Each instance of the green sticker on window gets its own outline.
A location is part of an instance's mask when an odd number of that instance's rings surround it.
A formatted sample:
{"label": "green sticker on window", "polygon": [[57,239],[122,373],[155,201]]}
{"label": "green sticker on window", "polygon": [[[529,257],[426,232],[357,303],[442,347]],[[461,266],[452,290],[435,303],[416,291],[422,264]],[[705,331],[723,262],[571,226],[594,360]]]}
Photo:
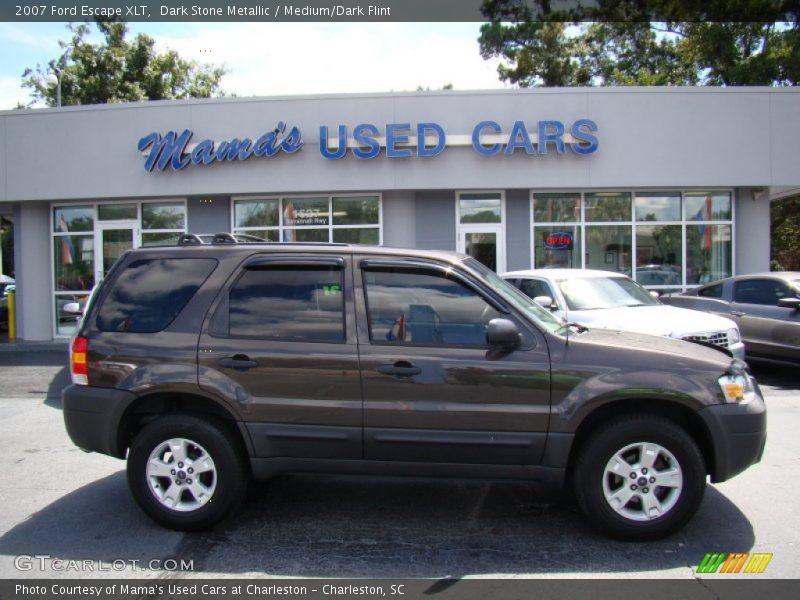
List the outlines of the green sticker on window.
{"label": "green sticker on window", "polygon": [[333,284],[331,285],[323,285],[322,288],[324,296],[333,296],[338,295],[341,291],[341,286],[338,284]]}

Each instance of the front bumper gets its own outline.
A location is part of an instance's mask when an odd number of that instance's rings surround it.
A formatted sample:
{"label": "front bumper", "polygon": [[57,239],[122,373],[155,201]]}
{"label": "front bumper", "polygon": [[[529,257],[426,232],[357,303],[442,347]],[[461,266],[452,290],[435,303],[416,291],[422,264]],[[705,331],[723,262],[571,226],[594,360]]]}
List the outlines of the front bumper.
{"label": "front bumper", "polygon": [[758,386],[754,383],[757,393],[755,399],[747,404],[723,404],[709,406],[699,411],[698,415],[703,419],[710,433],[714,449],[714,463],[711,475],[711,481],[716,483],[728,480],[761,460],[766,442],[766,406]]}
{"label": "front bumper", "polygon": [[75,445],[87,451],[93,451],[121,458],[124,451],[119,444],[119,426],[125,411],[135,399],[134,395],[128,392],[111,388],[103,388],[71,384],[62,391],[63,416],[67,432]]}

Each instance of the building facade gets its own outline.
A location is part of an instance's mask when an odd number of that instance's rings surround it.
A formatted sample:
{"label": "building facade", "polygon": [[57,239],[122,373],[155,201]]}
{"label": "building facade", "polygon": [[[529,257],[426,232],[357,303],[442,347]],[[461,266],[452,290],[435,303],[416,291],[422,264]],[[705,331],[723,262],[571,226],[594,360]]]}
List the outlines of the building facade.
{"label": "building facade", "polygon": [[273,241],[339,242],[459,250],[473,255],[497,271],[555,266],[596,268],[624,272],[653,290],[680,290],[734,274],[770,269],[769,190],[800,187],[800,91],[774,88],[584,88],[201,100],[0,112],[0,213],[14,216],[19,339],[44,340],[70,335],[75,325],[65,306],[82,300],[124,250],[141,245],[175,243],[181,233],[241,232]]}

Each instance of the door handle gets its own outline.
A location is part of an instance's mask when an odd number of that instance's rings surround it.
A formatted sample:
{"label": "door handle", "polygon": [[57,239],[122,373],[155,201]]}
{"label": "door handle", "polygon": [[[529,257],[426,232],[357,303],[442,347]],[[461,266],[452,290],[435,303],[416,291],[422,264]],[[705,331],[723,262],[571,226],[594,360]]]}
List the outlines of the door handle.
{"label": "door handle", "polygon": [[730,314],[731,314],[738,317],[744,316],[748,313],[741,311],[732,310]]}
{"label": "door handle", "polygon": [[222,358],[217,363],[224,368],[230,368],[236,370],[246,370],[257,366],[257,362],[249,359],[248,355],[238,354],[231,357]]}
{"label": "door handle", "polygon": [[398,377],[409,377],[420,374],[422,370],[411,363],[407,361],[398,361],[393,364],[381,365],[377,367],[377,372]]}

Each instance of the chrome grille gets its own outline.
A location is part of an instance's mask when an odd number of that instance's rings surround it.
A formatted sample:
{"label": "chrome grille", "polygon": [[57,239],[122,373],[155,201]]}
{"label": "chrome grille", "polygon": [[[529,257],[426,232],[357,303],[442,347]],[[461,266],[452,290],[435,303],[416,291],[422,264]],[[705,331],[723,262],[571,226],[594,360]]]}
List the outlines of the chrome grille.
{"label": "chrome grille", "polygon": [[729,344],[728,336],[726,332],[711,332],[707,333],[699,333],[685,336],[681,339],[692,342],[700,342],[712,344],[719,347],[728,348]]}

